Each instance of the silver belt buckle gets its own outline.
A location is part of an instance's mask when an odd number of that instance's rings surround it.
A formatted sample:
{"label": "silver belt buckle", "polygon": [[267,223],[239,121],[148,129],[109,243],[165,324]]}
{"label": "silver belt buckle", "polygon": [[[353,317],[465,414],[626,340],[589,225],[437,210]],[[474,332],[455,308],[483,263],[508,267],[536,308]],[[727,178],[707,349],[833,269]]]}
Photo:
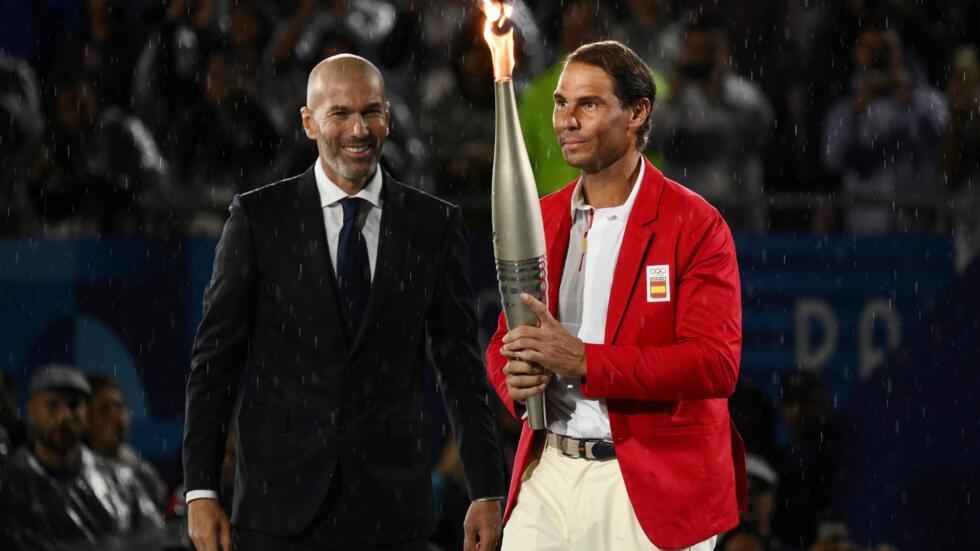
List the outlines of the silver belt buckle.
{"label": "silver belt buckle", "polygon": [[555,433],[549,432],[547,437],[549,441],[549,445],[553,445],[563,456],[570,457],[577,457],[569,448],[569,446],[574,446],[569,437]]}
{"label": "silver belt buckle", "polygon": [[564,437],[566,444],[564,447],[567,452],[566,455],[573,458],[580,458],[584,457],[583,448],[583,441],[581,440],[570,437]]}
{"label": "silver belt buckle", "polygon": [[560,452],[567,457],[578,459],[584,458],[589,459],[591,455],[591,447],[587,441],[564,435],[554,435],[557,439]]}
{"label": "silver belt buckle", "polygon": [[593,453],[593,449],[597,441],[586,441],[581,444],[581,449],[583,453],[582,456],[589,460],[595,460],[597,459]]}

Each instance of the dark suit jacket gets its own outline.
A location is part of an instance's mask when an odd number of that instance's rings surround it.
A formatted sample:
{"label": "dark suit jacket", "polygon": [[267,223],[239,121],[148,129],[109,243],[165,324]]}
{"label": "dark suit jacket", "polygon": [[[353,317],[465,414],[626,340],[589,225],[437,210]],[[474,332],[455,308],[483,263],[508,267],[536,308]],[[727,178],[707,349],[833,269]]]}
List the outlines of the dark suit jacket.
{"label": "dark suit jacket", "polygon": [[370,299],[359,332],[351,343],[345,336],[313,168],[300,175],[236,197],[217,249],[212,279],[205,294],[203,319],[197,333],[188,383],[183,455],[187,489],[218,489],[226,431],[242,377],[233,525],[281,537],[296,534],[311,523],[339,466],[343,498],[349,503],[355,530],[368,542],[377,543],[424,537],[433,527],[427,430],[424,426],[424,365],[428,338],[449,417],[456,436],[471,498],[503,496],[503,471],[476,334],[477,327],[468,280],[468,249],[459,208],[399,183],[384,173],[382,214],[377,260]]}

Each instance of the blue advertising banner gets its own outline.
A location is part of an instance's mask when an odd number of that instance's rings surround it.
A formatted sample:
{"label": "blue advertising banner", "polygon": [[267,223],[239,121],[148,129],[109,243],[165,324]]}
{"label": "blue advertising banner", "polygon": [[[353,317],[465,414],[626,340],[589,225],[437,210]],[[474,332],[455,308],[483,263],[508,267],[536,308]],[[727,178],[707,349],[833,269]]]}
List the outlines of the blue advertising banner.
{"label": "blue advertising banner", "polygon": [[930,310],[938,293],[952,281],[954,273],[952,243],[947,237],[913,236],[897,238],[864,238],[841,236],[761,236],[736,238],[742,285],[744,342],[741,374],[761,384],[772,383],[773,375],[799,368],[819,371],[838,399],[844,399],[855,382],[867,380],[890,354],[916,332],[925,312]]}
{"label": "blue advertising banner", "polygon": [[[191,303],[188,298],[190,268],[185,243],[137,240],[0,240],[0,367],[14,377],[20,406],[26,402],[28,385],[35,369],[53,363],[71,364],[86,372],[104,372],[116,378],[133,411],[132,444],[145,456],[164,466],[174,460],[180,445],[184,382],[188,366]],[[172,479],[172,466],[167,466],[162,474]],[[203,275],[206,285],[210,271]],[[200,310],[200,298],[195,309]]]}

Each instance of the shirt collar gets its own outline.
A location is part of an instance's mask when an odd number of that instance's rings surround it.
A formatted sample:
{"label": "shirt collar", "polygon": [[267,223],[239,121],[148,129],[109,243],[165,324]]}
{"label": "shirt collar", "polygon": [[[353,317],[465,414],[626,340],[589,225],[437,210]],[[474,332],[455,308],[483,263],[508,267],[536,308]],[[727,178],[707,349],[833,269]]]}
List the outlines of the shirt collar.
{"label": "shirt collar", "polygon": [[[627,217],[637,196],[645,174],[645,167],[646,163],[641,155],[640,164],[640,168],[630,194],[626,202],[621,205],[604,209],[596,209],[609,212],[623,218]],[[585,203],[581,175],[576,182],[576,186],[571,197],[571,215],[574,219],[577,211],[588,211],[594,207]]]}
{"label": "shirt collar", "polygon": [[[314,170],[316,183],[322,207],[328,207],[349,196],[334,183],[326,174],[322,167],[321,160],[318,156]],[[379,165],[373,176],[366,186],[353,196],[365,200],[377,209],[381,207],[382,172]]]}

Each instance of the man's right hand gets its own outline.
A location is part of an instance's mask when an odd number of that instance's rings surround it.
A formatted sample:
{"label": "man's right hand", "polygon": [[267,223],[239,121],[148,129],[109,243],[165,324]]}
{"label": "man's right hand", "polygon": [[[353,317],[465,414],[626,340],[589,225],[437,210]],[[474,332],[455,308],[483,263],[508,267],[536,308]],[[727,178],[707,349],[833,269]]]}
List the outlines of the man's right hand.
{"label": "man's right hand", "polygon": [[232,543],[230,522],[218,501],[214,499],[203,498],[191,501],[188,505],[188,531],[197,551],[232,551]]}
{"label": "man's right hand", "polygon": [[506,379],[509,395],[513,400],[523,404],[527,398],[540,394],[544,392],[553,374],[530,363],[518,360],[508,360],[503,370],[506,375]]}

